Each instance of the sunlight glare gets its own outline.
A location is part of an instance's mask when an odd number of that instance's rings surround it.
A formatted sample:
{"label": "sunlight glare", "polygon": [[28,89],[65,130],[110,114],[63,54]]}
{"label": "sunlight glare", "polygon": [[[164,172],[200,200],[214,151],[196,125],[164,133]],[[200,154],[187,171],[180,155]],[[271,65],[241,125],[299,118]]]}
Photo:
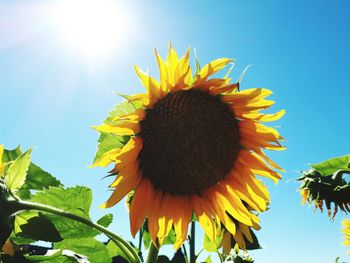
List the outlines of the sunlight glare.
{"label": "sunlight glare", "polygon": [[66,45],[74,49],[74,51],[81,53],[91,59],[101,58],[124,45],[129,32],[131,25],[130,17],[115,1],[109,0],[61,0],[55,10],[55,14],[54,19],[57,26],[59,37]]}

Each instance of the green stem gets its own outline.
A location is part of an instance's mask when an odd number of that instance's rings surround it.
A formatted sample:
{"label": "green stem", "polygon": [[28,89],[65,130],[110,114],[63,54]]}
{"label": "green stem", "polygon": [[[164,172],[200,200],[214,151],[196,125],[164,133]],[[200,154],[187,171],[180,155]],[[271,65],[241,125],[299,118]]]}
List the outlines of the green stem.
{"label": "green stem", "polygon": [[195,263],[196,259],[195,250],[195,221],[192,221],[191,223],[191,227],[190,244],[190,263]]}
{"label": "green stem", "polygon": [[187,251],[184,243],[182,246],[183,252],[185,256],[185,259],[186,263],[190,262],[189,261]]}
{"label": "green stem", "polygon": [[143,233],[143,225],[139,231],[139,241],[138,248],[141,252],[142,247],[142,243]]}
{"label": "green stem", "polygon": [[106,228],[93,222],[88,219],[79,216],[65,211],[64,210],[45,205],[37,203],[30,202],[24,201],[17,201],[15,205],[16,205],[17,211],[24,210],[35,210],[52,213],[57,215],[75,220],[94,228],[103,233],[116,243],[120,248],[124,254],[128,257],[129,262],[136,263],[141,263],[137,253],[133,247],[129,243],[119,236],[112,232]]}
{"label": "green stem", "polygon": [[159,251],[157,247],[152,243],[154,242],[151,242],[151,244],[147,258],[146,263],[156,263],[157,261]]}

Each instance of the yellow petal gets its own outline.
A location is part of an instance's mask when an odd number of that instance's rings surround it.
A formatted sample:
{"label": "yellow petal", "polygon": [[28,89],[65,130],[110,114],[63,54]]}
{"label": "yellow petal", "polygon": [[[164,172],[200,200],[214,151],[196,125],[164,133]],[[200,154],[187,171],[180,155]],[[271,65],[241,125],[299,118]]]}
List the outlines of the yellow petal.
{"label": "yellow petal", "polygon": [[174,208],[177,204],[173,202],[172,198],[169,194],[165,193],[163,197],[163,200],[160,207],[159,214],[158,222],[159,226],[159,230],[157,235],[159,243],[160,247],[161,246],[168,235],[171,229],[173,221],[172,214],[173,206]]}
{"label": "yellow petal", "polygon": [[264,186],[261,181],[261,180],[256,179],[254,175],[252,173],[248,167],[236,165],[235,169],[237,172],[237,176],[236,174],[235,178],[240,181],[242,185],[246,185],[249,192],[253,192],[264,198],[266,200],[270,200],[270,196],[268,190]]}
{"label": "yellow petal", "polygon": [[194,195],[193,197],[192,195],[192,200],[194,212],[197,218],[199,223],[203,229],[206,234],[212,242],[214,242],[216,234],[214,220],[213,222],[212,214],[211,210],[208,208],[208,204],[205,204],[206,201],[202,200],[202,198],[201,198],[196,195]]}
{"label": "yellow petal", "polygon": [[174,249],[176,250],[180,248],[183,243],[186,239],[187,238],[188,226],[192,216],[192,208],[191,201],[189,198],[185,197],[174,197],[176,198],[176,202],[181,209],[174,209],[173,212],[173,221],[174,227],[176,234],[176,241],[174,245]]}
{"label": "yellow petal", "polygon": [[225,186],[220,185],[220,190],[215,193],[215,197],[217,198],[219,202],[218,202],[220,206],[237,220],[247,225],[251,226],[252,224],[249,213],[250,213],[247,209],[243,204],[239,197],[233,192],[229,194],[227,193],[227,189],[223,187]]}
{"label": "yellow petal", "polygon": [[4,150],[4,145],[0,145],[0,165],[2,162],[2,158]]}
{"label": "yellow petal", "polygon": [[163,94],[167,94],[169,91],[167,76],[167,68],[164,61],[163,60],[158,53],[156,49],[155,50],[155,54],[158,64],[159,71],[160,75],[160,87],[162,91]]}
{"label": "yellow petal", "polygon": [[137,110],[131,113],[115,117],[111,120],[114,122],[119,121],[123,122],[124,121],[138,121],[143,120],[146,114],[144,109],[137,109]]}
{"label": "yellow petal", "polygon": [[105,167],[110,164],[110,163],[115,162],[116,159],[121,150],[120,148],[115,148],[117,149],[113,149],[105,153],[91,165],[91,167],[95,167],[99,166],[101,167]]}
{"label": "yellow petal", "polygon": [[132,135],[136,134],[140,132],[140,126],[138,121],[128,121],[114,125],[105,123],[99,126],[93,126],[94,129],[100,132],[111,133],[118,135]]}
{"label": "yellow petal", "polygon": [[271,179],[275,182],[276,182],[283,177],[282,176],[276,172],[274,171],[264,163],[264,161],[260,159],[256,153],[250,152],[246,150],[241,150],[239,154],[239,160],[244,164],[251,169],[254,174],[257,174]]}
{"label": "yellow petal", "polygon": [[183,79],[183,82],[189,84],[189,82],[191,78],[191,71],[189,59],[190,53],[190,48],[188,48],[185,54],[180,60],[178,64],[178,70],[181,72],[179,73],[180,79]]}
{"label": "yellow petal", "polygon": [[300,191],[302,198],[302,205],[304,205],[307,200],[309,196],[310,190],[308,189],[301,189]]}
{"label": "yellow petal", "polygon": [[279,119],[284,115],[286,111],[284,110],[280,110],[279,112],[272,114],[263,114],[262,115],[255,119],[262,122],[266,122],[275,121]]}
{"label": "yellow petal", "polygon": [[163,198],[163,194],[159,191],[155,191],[154,194],[153,204],[151,207],[151,209],[148,218],[148,227],[151,238],[152,241],[155,246],[158,247],[157,240],[157,236],[159,229],[159,225],[158,220],[159,216],[159,212],[161,204]]}
{"label": "yellow petal", "polygon": [[114,190],[110,198],[102,205],[101,204],[101,208],[108,208],[113,206],[117,203],[128,193],[137,186],[141,178],[138,173],[137,174],[125,176],[119,176],[118,174],[118,180],[115,181],[114,184],[116,188]]}
{"label": "yellow petal", "polygon": [[222,206],[222,202],[218,199],[216,197],[214,193],[215,193],[215,190],[211,189],[209,190],[204,194],[210,197],[211,205],[216,215],[220,220],[229,232],[233,234],[236,232],[236,226],[235,224],[227,214],[226,212],[226,208]]}
{"label": "yellow petal", "polygon": [[222,99],[225,102],[231,102],[234,104],[248,104],[246,103],[256,102],[261,100],[272,94],[272,91],[268,90],[269,89],[257,88],[252,88],[254,89],[249,89],[243,90],[233,94],[224,95]]}
{"label": "yellow petal", "polygon": [[116,157],[116,162],[115,160],[117,170],[112,171],[116,172],[122,169],[123,169],[123,167],[129,163],[134,161],[137,157],[142,148],[143,142],[142,138],[138,136],[134,136],[136,137],[131,138],[125,146],[124,144],[124,146]]}
{"label": "yellow petal", "polygon": [[167,66],[167,71],[168,75],[167,78],[169,83],[173,86],[176,84],[176,81],[179,77],[179,72],[176,72],[176,70],[179,60],[178,56],[175,50],[170,45],[169,48],[168,55],[166,60]]}
{"label": "yellow petal", "polygon": [[234,60],[227,58],[222,58],[212,61],[203,67],[199,73],[199,76],[201,80],[206,80],[208,77],[222,69],[228,64]]}
{"label": "yellow petal", "polygon": [[148,179],[142,179],[136,188],[130,207],[130,211],[129,215],[130,219],[130,228],[132,236],[134,237],[143,224],[146,217],[148,216],[150,208],[153,204],[153,187]]}
{"label": "yellow petal", "polygon": [[136,72],[140,79],[142,83],[149,95],[150,103],[153,104],[159,100],[162,96],[162,95],[159,82],[152,77],[151,77],[140,69],[140,68],[135,65],[134,67]]}
{"label": "yellow petal", "polygon": [[[236,179],[234,175],[230,174],[227,178],[228,183],[227,183],[226,187],[229,194],[233,192],[249,206],[256,211],[261,212],[266,210],[266,200],[247,187],[247,185],[243,185]],[[241,176],[243,175],[238,175]]]}
{"label": "yellow petal", "polygon": [[130,96],[127,101],[130,102],[140,102],[144,105],[150,104],[149,103],[149,96],[146,94],[137,94]]}

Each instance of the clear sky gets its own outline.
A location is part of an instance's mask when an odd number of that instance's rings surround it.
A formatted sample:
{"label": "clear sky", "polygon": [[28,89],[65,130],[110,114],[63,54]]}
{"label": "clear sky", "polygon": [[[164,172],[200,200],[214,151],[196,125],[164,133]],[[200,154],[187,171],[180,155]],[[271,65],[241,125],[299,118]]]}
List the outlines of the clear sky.
{"label": "clear sky", "polygon": [[[232,76],[237,78],[246,65],[252,64],[242,84],[242,88],[265,87],[274,91],[275,110],[286,109],[287,113],[283,119],[275,123],[286,140],[287,151],[269,154],[287,171],[278,186],[268,182],[272,201],[270,210],[261,216],[263,229],[257,234],[264,249],[252,253],[257,263],[332,263],[338,255],[345,261],[350,261],[346,252],[348,248],[342,246],[341,221],[347,215],[339,213],[334,222],[329,221],[326,214],[313,213],[313,207],[301,206],[300,197],[296,190],[299,185],[292,180],[298,176],[298,170],[306,169],[308,163],[314,163],[332,157],[350,153],[349,122],[350,17],[350,2],[346,0],[329,1],[275,0],[187,1],[117,1],[116,20],[95,16],[98,21],[104,20],[104,27],[80,18],[84,11],[83,6],[70,13],[55,0],[45,1],[0,0],[0,143],[11,149],[21,143],[23,148],[35,146],[32,160],[56,176],[66,185],[84,184],[92,188],[94,193],[93,214],[94,220],[106,212],[115,213],[115,220],[111,229],[130,239],[128,218],[124,203],[106,211],[97,208],[110,194],[105,190],[109,181],[100,179],[107,173],[106,169],[88,169],[96,149],[98,134],[89,126],[99,124],[111,107],[122,100],[112,92],[131,94],[143,90],[133,70],[133,64],[137,64],[145,70],[149,65],[151,73],[157,73],[153,50],[155,46],[164,57],[169,40],[181,55],[188,46],[196,48],[201,64],[220,57],[230,57],[238,59]],[[81,28],[86,28],[81,37],[86,42],[76,42],[73,38],[79,34]],[[97,40],[107,38],[102,42]]]}

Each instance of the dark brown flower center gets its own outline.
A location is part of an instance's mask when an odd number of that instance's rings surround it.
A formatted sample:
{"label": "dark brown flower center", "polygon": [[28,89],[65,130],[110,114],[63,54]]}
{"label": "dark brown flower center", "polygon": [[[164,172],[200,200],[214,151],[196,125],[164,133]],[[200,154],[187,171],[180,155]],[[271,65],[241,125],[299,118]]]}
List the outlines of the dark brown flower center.
{"label": "dark brown flower center", "polygon": [[199,90],[190,90],[171,93],[157,102],[152,109],[146,110],[146,117],[141,123],[141,136],[143,140],[143,148],[139,154],[139,158],[142,175],[150,179],[155,187],[175,195],[185,195],[196,194],[217,183],[225,177],[233,166],[239,150],[239,137],[238,122],[229,106],[221,100],[219,96],[213,96]]}

